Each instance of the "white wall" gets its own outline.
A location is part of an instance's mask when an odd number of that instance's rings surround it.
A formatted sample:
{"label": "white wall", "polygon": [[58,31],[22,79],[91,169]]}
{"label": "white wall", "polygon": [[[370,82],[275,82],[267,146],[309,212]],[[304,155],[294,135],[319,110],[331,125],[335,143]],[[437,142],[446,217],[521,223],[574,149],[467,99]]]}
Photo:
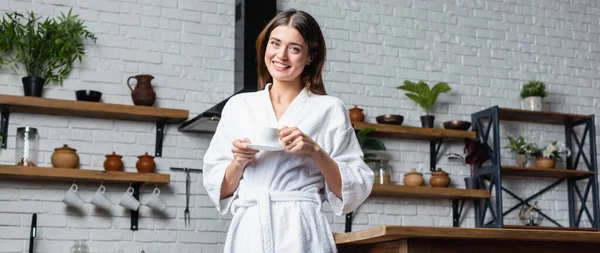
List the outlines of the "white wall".
{"label": "white wall", "polygon": [[[374,116],[386,113],[403,114],[407,125],[419,125],[420,108],[394,88],[407,79],[415,81],[423,79],[431,84],[441,81],[449,82],[454,91],[441,95],[435,113],[437,126],[449,119],[470,120],[470,113],[495,105],[518,108],[520,84],[534,78],[545,81],[549,87],[548,110],[585,114],[599,114],[600,7],[597,1],[536,1],[516,0],[494,1],[357,1],[281,0],[277,9],[298,8],[313,14],[323,28],[328,46],[328,61],[325,75],[328,92],[343,99],[350,109],[354,104],[364,108],[369,122],[374,122]],[[125,82],[128,77],[140,73],[152,73],[156,78],[157,106],[186,109],[194,116],[230,95],[233,89],[234,1],[147,1],[26,1],[0,1],[0,12],[32,10],[43,15],[56,15],[72,6],[98,38],[97,44],[86,47],[86,56],[62,87],[50,86],[45,91],[44,97],[74,99],[74,90],[95,89],[104,92],[104,102],[132,104]],[[171,173],[172,183],[162,189],[162,195],[169,206],[166,214],[158,214],[142,207],[139,231],[129,231],[129,212],[117,206],[108,213],[97,210],[88,202],[99,184],[79,183],[86,202],[83,212],[68,209],[60,201],[70,182],[0,180],[0,252],[27,252],[31,213],[37,212],[39,229],[35,247],[38,252],[66,252],[74,239],[86,240],[92,252],[141,252],[216,252],[222,248],[230,216],[219,217],[201,186],[201,175],[193,174],[192,227],[186,228],[182,219],[185,202],[184,174],[168,170],[176,166],[201,167],[201,160],[211,135],[180,134],[173,125],[167,127],[162,158],[156,158],[159,173]],[[155,125],[148,123],[20,114],[13,113],[10,118],[8,149],[0,151],[0,163],[13,163],[16,127],[27,125],[39,128],[43,165],[48,165],[54,148],[67,144],[77,149],[84,168],[101,169],[106,155],[114,151],[123,155],[127,171],[135,171],[136,156],[146,152],[153,153]],[[358,209],[354,225],[354,230],[383,224],[451,226],[451,202],[447,200],[373,198]],[[385,139],[394,172],[393,182],[401,182],[403,173],[414,167],[428,175],[429,143],[418,141]],[[533,134],[541,143],[564,138],[563,127],[503,123],[502,135],[531,134],[535,130],[544,132]],[[539,198],[542,208],[564,224],[568,224],[566,188],[563,184]],[[505,180],[505,186],[523,195],[530,195],[553,181],[539,179]],[[2,94],[22,94],[20,75],[3,68],[0,72],[0,89]],[[443,160],[439,166],[451,174],[454,187],[463,187],[462,178],[468,174],[467,168]],[[112,201],[117,202],[127,185],[106,184]],[[344,218],[327,213],[335,232],[343,232]],[[471,209],[462,226],[474,226]],[[519,224],[514,214],[506,218],[506,223]],[[506,209],[517,202],[505,195]],[[448,146],[452,152],[462,152],[462,145]],[[153,187],[142,188],[143,198]],[[511,162],[509,154],[503,151],[507,162]]]}

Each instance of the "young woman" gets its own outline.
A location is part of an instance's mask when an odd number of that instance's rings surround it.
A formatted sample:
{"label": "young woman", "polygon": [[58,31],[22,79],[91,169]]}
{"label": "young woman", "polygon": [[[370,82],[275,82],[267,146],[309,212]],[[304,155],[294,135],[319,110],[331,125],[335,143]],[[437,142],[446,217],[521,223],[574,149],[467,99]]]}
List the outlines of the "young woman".
{"label": "young woman", "polygon": [[[346,109],[342,101],[334,97],[326,95],[321,74],[325,59],[325,42],[318,24],[310,14],[292,9],[279,14],[264,28],[257,40],[259,92],[239,94],[231,98],[224,107],[221,120],[204,158],[204,184],[209,196],[223,216],[229,209],[233,216],[226,239],[224,252],[267,252],[337,252],[336,247],[328,221],[321,212],[321,204],[325,199],[329,202],[335,215],[341,216],[352,211],[364,201],[370,193],[373,185],[373,172],[362,160],[363,154],[357,140]],[[248,147],[256,131],[263,127],[277,127],[283,151],[256,150]]]}

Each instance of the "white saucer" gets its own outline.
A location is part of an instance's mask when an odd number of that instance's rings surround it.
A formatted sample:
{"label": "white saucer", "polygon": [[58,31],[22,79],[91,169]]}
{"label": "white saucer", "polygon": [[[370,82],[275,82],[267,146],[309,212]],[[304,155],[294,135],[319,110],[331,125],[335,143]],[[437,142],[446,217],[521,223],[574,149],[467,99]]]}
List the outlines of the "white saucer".
{"label": "white saucer", "polygon": [[282,146],[274,146],[255,144],[247,144],[247,147],[253,149],[268,151],[279,151],[284,150],[284,147]]}

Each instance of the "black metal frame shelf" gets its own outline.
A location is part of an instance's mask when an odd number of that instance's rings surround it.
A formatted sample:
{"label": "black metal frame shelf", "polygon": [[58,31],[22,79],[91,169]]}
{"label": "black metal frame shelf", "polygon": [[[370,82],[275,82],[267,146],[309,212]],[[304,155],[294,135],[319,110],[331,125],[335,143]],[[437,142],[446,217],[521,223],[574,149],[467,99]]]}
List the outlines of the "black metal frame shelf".
{"label": "black metal frame shelf", "polygon": [[[491,147],[491,165],[482,166],[476,170],[475,176],[478,182],[478,187],[495,193],[495,202],[488,198],[483,203],[477,201],[475,207],[475,227],[487,227],[504,228],[504,216],[524,205],[530,207],[529,202],[565,181],[567,182],[569,217],[569,228],[579,228],[584,211],[595,232],[600,230],[600,219],[598,199],[598,188],[595,123],[593,114],[589,116],[547,112],[539,112],[502,108],[494,106],[472,114],[473,129],[477,132],[478,138],[485,144]],[[500,134],[499,128],[500,120],[516,121],[533,123],[565,125],[565,145],[573,151],[573,139],[577,147],[577,152],[566,159],[567,170],[555,169],[549,170],[530,168],[523,168],[511,166],[502,166],[500,156]],[[516,194],[503,186],[502,179],[507,176],[517,176],[536,177],[535,170],[541,171],[537,177],[557,178],[557,180],[534,194],[525,198],[520,197]],[[505,211],[503,209],[503,191],[519,201],[519,203]],[[555,224],[559,229],[564,227],[542,211],[536,208],[532,208],[549,221]],[[577,182],[584,179],[588,180],[583,193],[578,187]],[[580,140],[575,132],[576,126],[585,126]],[[581,157],[582,157],[588,170],[577,170]],[[588,158],[584,151],[586,136],[589,141]],[[587,202],[591,191],[593,208],[591,212]],[[484,224],[488,210],[492,219]],[[576,211],[576,200],[580,201],[580,205]],[[490,138],[493,138],[493,145],[489,145]],[[483,124],[484,119],[488,121],[487,126]],[[493,137],[489,137],[492,132]]]}

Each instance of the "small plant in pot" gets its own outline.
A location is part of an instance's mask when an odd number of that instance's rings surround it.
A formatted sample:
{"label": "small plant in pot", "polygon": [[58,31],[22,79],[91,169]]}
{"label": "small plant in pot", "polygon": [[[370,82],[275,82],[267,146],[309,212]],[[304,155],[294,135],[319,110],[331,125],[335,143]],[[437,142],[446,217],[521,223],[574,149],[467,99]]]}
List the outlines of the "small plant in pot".
{"label": "small plant in pot", "polygon": [[527,163],[529,155],[535,153],[537,150],[537,146],[524,138],[522,135],[516,138],[508,137],[509,141],[509,145],[505,147],[508,148],[515,153],[515,160],[518,166],[525,167]]}
{"label": "small plant in pot", "polygon": [[561,154],[565,154],[567,157],[571,155],[571,150],[563,143],[559,141],[554,141],[549,144],[545,147],[541,149],[537,149],[534,153],[536,157],[536,167],[541,168],[550,169],[555,167],[556,161],[562,161]]}
{"label": "small plant in pot", "polygon": [[398,89],[410,92],[404,94],[418,104],[425,110],[425,115],[421,116],[422,127],[433,128],[435,116],[431,115],[431,111],[432,107],[435,103],[440,93],[445,93],[451,90],[450,86],[444,82],[438,82],[432,89],[428,84],[423,81],[420,81],[416,84],[413,82],[406,80],[403,85],[396,87]]}
{"label": "small plant in pot", "polygon": [[520,95],[523,100],[521,102],[521,109],[525,110],[538,111],[542,111],[543,105],[542,107],[543,98],[547,96],[546,86],[544,82],[535,80],[532,80],[527,83],[523,85]]}
{"label": "small plant in pot", "polygon": [[379,184],[391,184],[391,170],[387,164],[387,160],[377,159],[377,155],[373,153],[368,153],[367,150],[383,151],[387,149],[385,145],[382,141],[376,139],[369,135],[369,134],[377,129],[374,128],[365,128],[357,132],[357,138],[360,146],[363,151],[364,155],[363,160],[367,163],[372,165],[375,163],[372,169],[374,172],[375,179],[374,183]]}
{"label": "small plant in pot", "polygon": [[0,52],[9,56],[0,59],[0,63],[10,66],[16,74],[20,69],[19,65],[23,65],[27,76],[22,78],[25,96],[32,96],[41,97],[44,86],[53,82],[62,85],[64,78],[68,77],[76,60],[82,61],[82,57],[85,53],[85,48],[83,42],[85,38],[96,41],[95,35],[86,29],[82,21],[78,19],[78,15],[72,15],[71,9],[66,16],[62,12],[58,20],[46,18],[42,20],[31,12],[26,16],[17,12],[7,13],[0,23],[0,31],[4,34],[0,38]]}

